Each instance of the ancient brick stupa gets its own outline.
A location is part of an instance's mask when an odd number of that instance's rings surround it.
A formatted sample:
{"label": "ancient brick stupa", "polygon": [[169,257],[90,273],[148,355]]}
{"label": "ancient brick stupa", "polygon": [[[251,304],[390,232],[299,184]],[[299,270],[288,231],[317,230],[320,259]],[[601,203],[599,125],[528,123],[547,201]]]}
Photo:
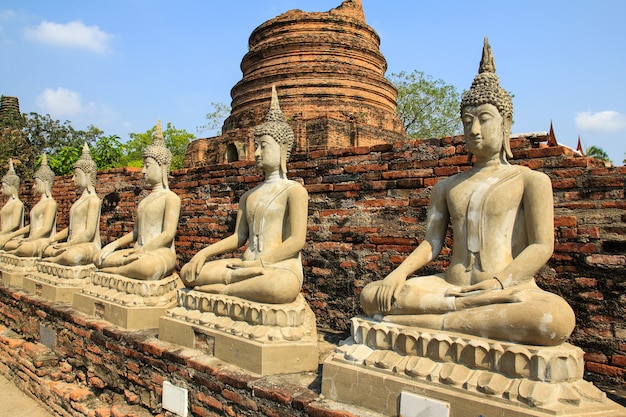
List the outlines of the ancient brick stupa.
{"label": "ancient brick stupa", "polygon": [[283,113],[296,133],[295,152],[392,142],[405,138],[404,128],[396,113],[397,90],[384,76],[387,66],[386,61],[379,49],[380,39],[376,32],[366,24],[361,0],[346,0],[338,7],[327,12],[304,12],[300,10],[291,10],[262,24],[253,31],[249,39],[249,51],[241,62],[243,77],[231,90],[232,112],[224,123],[221,136],[197,140],[189,145],[186,158],[186,166],[228,162],[242,159],[252,159],[253,127],[261,123],[269,105],[272,85],[276,86]]}
{"label": "ancient brick stupa", "polygon": [[17,97],[9,96],[0,96],[0,126],[4,127],[8,125],[14,126],[23,123],[23,120],[20,112],[19,101]]}

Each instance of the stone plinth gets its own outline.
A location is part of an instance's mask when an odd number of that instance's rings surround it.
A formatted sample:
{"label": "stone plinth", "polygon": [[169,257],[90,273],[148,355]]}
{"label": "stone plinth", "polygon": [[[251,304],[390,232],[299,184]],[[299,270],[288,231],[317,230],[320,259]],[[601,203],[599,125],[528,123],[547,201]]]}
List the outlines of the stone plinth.
{"label": "stone plinth", "polygon": [[590,383],[583,380],[584,363],[582,350],[567,343],[552,347],[530,346],[504,342],[450,332],[414,328],[375,321],[367,318],[352,318],[352,335],[323,363],[322,394],[332,400],[362,406],[387,415],[399,415],[399,395],[404,391],[450,404],[450,417],[533,416],[626,416],[626,409],[607,399],[605,394]]}
{"label": "stone plinth", "polygon": [[128,329],[140,329],[157,328],[159,324],[159,318],[170,308],[176,306],[176,291],[184,285],[176,273],[163,279],[154,281],[145,281],[123,277],[118,275],[96,271],[91,274],[89,282],[81,291],[73,295],[73,308],[84,313],[104,319],[115,325]]}
{"label": "stone plinth", "polygon": [[183,289],[178,292],[178,307],[171,309],[160,319],[158,339],[201,350],[224,361],[260,375],[314,371],[318,366],[317,332],[314,316],[302,294],[291,304],[263,304],[223,295],[209,294],[187,289]]}
{"label": "stone plinth", "polygon": [[0,253],[0,271],[2,275],[2,282],[4,286],[11,287],[22,287],[24,278],[26,275],[35,271],[36,263],[40,258],[36,257],[20,257],[7,253]]}
{"label": "stone plinth", "polygon": [[36,265],[36,270],[24,277],[23,283],[23,287],[26,292],[37,295],[52,301],[61,302],[72,303],[74,294],[82,290],[82,288],[90,282],[90,275],[95,269],[94,264],[74,266],[67,266],[41,260]]}

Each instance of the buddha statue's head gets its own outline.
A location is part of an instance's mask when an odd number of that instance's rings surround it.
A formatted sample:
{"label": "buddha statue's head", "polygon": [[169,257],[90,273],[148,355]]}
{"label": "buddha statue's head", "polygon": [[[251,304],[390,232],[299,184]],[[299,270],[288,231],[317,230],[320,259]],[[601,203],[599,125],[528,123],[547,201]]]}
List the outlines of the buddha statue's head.
{"label": "buddha statue's head", "polygon": [[3,191],[3,195],[10,197],[17,198],[19,190],[20,183],[20,179],[15,172],[13,163],[12,159],[9,159],[9,169],[6,174],[2,177]]}
{"label": "buddha statue's head", "polygon": [[[85,142],[84,144],[81,156],[76,162],[74,166],[75,172],[74,179],[76,187],[85,189],[89,192],[93,192],[95,188],[97,169],[96,163],[92,159],[88,145]],[[84,176],[84,185],[83,183],[81,175]]]}
{"label": "buddha statue's head", "polygon": [[54,172],[52,170],[48,165],[47,160],[47,155],[43,153],[40,168],[35,172],[33,177],[35,184],[35,191],[40,194],[45,196],[50,197],[52,193],[52,187],[54,182],[55,176]]}
{"label": "buddha statue's head", "polygon": [[287,162],[290,156],[294,141],[295,136],[293,131],[287,123],[279,105],[277,93],[275,86],[272,86],[272,94],[270,108],[264,123],[256,127],[254,132],[255,140],[263,136],[267,135],[273,138],[278,144],[280,148],[280,170],[283,174],[287,174]]}
{"label": "buddha statue's head", "polygon": [[164,139],[160,119],[157,124],[154,136],[153,143],[146,148],[143,153],[144,167],[146,166],[146,159],[149,158],[153,159],[161,168],[161,180],[164,187],[168,189],[168,180],[172,159],[172,152],[166,147]]}
{"label": "buddha statue's head", "polygon": [[[485,36],[481,62],[479,66],[478,75],[475,77],[469,90],[463,95],[460,107],[461,117],[463,117],[463,112],[466,107],[477,107],[484,104],[491,104],[497,109],[502,119],[502,133],[503,137],[501,153],[501,158],[506,161],[507,157],[511,158],[512,154],[510,144],[510,132],[512,123],[513,111],[512,99],[509,93],[500,86],[498,77],[495,73],[495,61],[487,38]],[[468,159],[471,160],[472,154],[468,152]]]}

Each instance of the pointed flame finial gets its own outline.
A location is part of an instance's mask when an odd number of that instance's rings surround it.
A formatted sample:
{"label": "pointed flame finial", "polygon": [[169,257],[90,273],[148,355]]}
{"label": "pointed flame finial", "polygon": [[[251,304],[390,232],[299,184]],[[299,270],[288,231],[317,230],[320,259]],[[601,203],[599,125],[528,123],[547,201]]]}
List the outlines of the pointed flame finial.
{"label": "pointed flame finial", "polygon": [[270,108],[265,121],[267,123],[276,122],[283,123],[287,123],[281,109],[279,103],[277,92],[275,85],[272,85],[271,98]]}
{"label": "pointed flame finial", "polygon": [[13,159],[11,157],[9,160],[9,168],[5,175],[2,178],[2,182],[3,182],[9,185],[16,186],[14,187],[19,188],[20,180],[16,173],[14,169]]}
{"label": "pointed flame finial", "polygon": [[49,183],[51,187],[54,181],[55,175],[51,168],[48,165],[47,156],[44,152],[42,155],[41,164],[40,168],[34,173],[33,178],[37,179],[37,178],[46,183]]}
{"label": "pointed flame finial", "polygon": [[158,120],[155,131],[152,144],[145,148],[143,154],[143,158],[150,157],[156,160],[159,165],[167,165],[168,173],[172,160],[172,153],[167,147],[165,142],[161,124],[160,120]]}
{"label": "pointed flame finial", "polygon": [[165,143],[162,128],[161,121],[159,120],[158,119],[156,127],[153,141],[152,145],[155,146],[161,146],[166,147]]}
{"label": "pointed flame finial", "polygon": [[485,72],[496,73],[495,62],[488,40],[487,36],[484,39],[484,44],[482,53],[482,57],[480,63],[478,73],[480,74]]}

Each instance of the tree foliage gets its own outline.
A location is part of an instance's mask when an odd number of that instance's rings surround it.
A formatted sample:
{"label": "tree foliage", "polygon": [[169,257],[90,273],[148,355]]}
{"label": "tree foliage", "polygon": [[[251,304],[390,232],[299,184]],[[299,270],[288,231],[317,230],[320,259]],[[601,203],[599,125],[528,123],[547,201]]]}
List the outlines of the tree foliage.
{"label": "tree foliage", "polygon": [[[172,153],[172,169],[178,169],[183,167],[186,149],[188,144],[195,136],[183,129],[176,129],[171,122],[168,122],[166,127],[163,131],[164,138],[166,145]],[[143,133],[129,133],[131,140],[124,144],[124,155],[122,159],[122,165],[127,166],[142,167],[142,160],[143,150],[153,142],[153,136],[156,129],[156,125],[150,129]]]}
{"label": "tree foliage", "polygon": [[443,80],[434,78],[419,71],[415,70],[411,73],[403,72],[391,74],[389,78],[398,90],[397,112],[405,127],[407,134],[412,137],[418,138],[441,137],[454,135],[462,133],[462,127],[459,114],[460,95],[454,86],[446,84]]}
{"label": "tree foliage", "polygon": [[92,143],[104,133],[92,125],[85,131],[74,129],[69,121],[62,122],[53,118],[49,115],[42,115],[32,112],[17,120],[3,120],[0,126],[0,164],[5,167],[9,158],[13,158],[16,171],[21,177],[26,179],[31,178],[37,166],[43,152],[49,156],[49,163],[54,172],[61,175],[66,173],[68,164],[70,170],[80,153],[83,143]]}
{"label": "tree foliage", "polygon": [[[123,155],[123,146],[118,135],[107,136],[101,135],[89,146],[91,156],[99,170],[114,168],[120,165]],[[62,148],[57,152],[53,153],[48,156],[48,163],[51,169],[58,175],[68,175],[73,173],[76,161],[81,157],[83,144],[75,146],[66,146]],[[36,167],[40,166],[41,155],[39,156],[35,165]]]}
{"label": "tree foliage", "polygon": [[119,167],[123,158],[123,145],[120,141],[120,137],[116,135],[112,135],[108,136],[103,136],[98,139],[90,150],[93,159],[99,170]]}
{"label": "tree foliage", "polygon": [[208,131],[215,135],[221,134],[222,127],[225,120],[229,115],[231,110],[230,106],[223,103],[219,103],[211,102],[211,104],[213,111],[209,112],[205,117],[207,124],[203,125],[197,127],[197,133],[200,134],[204,132]]}
{"label": "tree foliage", "polygon": [[588,147],[585,152],[586,156],[592,157],[606,162],[612,163],[607,153],[601,148],[597,146],[593,145],[589,147]]}

